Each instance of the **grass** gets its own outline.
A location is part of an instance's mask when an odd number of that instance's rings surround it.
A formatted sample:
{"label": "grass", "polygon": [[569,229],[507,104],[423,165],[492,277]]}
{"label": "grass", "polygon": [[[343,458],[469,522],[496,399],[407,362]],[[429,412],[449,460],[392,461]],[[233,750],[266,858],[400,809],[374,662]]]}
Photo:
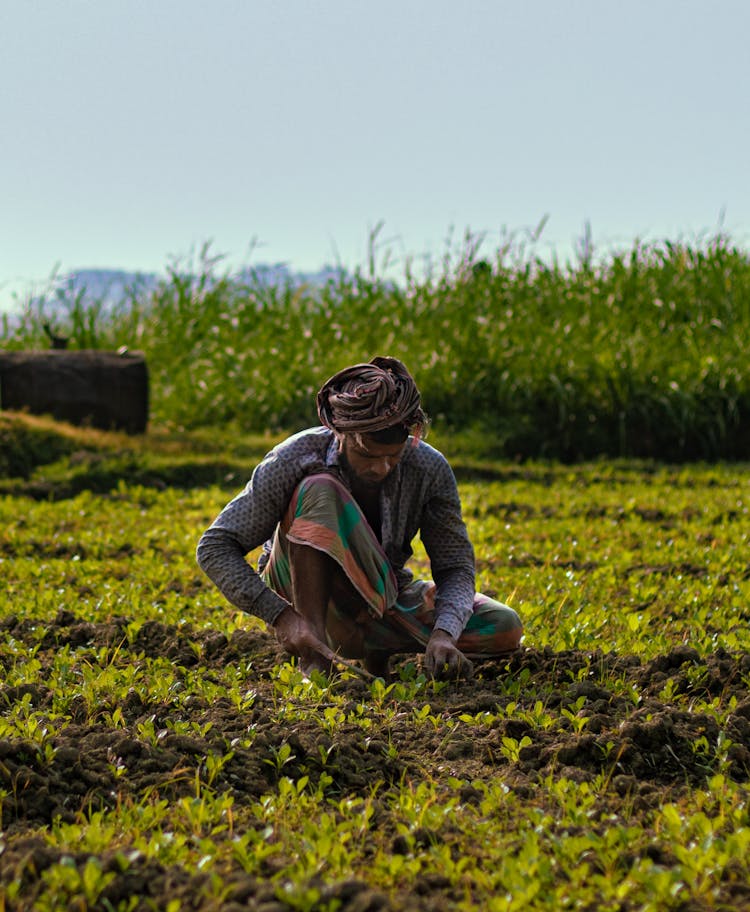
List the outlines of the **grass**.
{"label": "grass", "polygon": [[584,251],[576,263],[546,262],[512,239],[483,259],[480,240],[470,235],[424,278],[416,279],[409,261],[399,282],[386,277],[388,251],[383,253],[373,232],[369,264],[351,274],[341,273],[321,288],[301,286],[267,287],[246,273],[232,275],[206,247],[195,259],[170,264],[167,278],[150,294],[136,288],[116,309],[61,287],[46,298],[27,301],[13,318],[4,317],[1,343],[6,349],[48,345],[42,325],[49,320],[74,346],[143,349],[150,365],[153,421],[176,428],[235,427],[239,432],[274,433],[314,423],[313,395],[323,379],[347,364],[384,352],[403,358],[414,372],[437,426],[476,434],[492,457],[581,459],[603,454],[618,457],[654,457],[666,460],[740,458],[748,452],[750,262],[747,253],[723,235],[691,243],[660,242],[612,253],[597,261]]}
{"label": "grass", "polygon": [[[373,234],[370,264],[321,288],[274,288],[226,272],[206,248],[194,263],[172,264],[168,279],[148,297],[137,290],[116,310],[62,289],[53,300],[30,301],[3,325],[3,348],[46,345],[45,321],[80,346],[141,348],[147,352],[153,389],[151,429],[140,438],[69,427],[36,417],[0,413],[0,909],[195,910],[490,910],[704,911],[748,906],[750,726],[748,464],[701,460],[747,455],[749,258],[727,240],[640,246],[596,264],[584,249],[576,265],[545,264],[511,242],[483,261],[474,237],[425,279],[385,280]],[[391,680],[366,683],[352,674],[306,679],[256,620],[234,613],[195,567],[197,537],[284,430],[314,422],[310,402],[322,378],[345,364],[385,352],[403,357],[414,370],[435,423],[430,440],[452,457],[476,553],[479,586],[517,608],[526,625],[525,650],[500,662],[478,663],[476,679],[460,684],[430,682],[413,656],[401,657]],[[428,572],[425,553],[416,547],[415,570]]]}
{"label": "grass", "polygon": [[247,435],[240,438],[229,437],[217,448],[216,433],[200,429],[177,434],[157,428],[137,437],[73,426],[44,417],[6,412],[0,414],[0,492],[14,492],[38,499],[61,499],[83,491],[105,493],[117,488],[126,476],[131,483],[152,487],[169,487],[186,488],[211,484],[230,484],[244,477],[248,465],[262,457],[278,439],[269,435]]}
{"label": "grass", "polygon": [[[512,604],[526,621],[526,652],[510,661],[480,666],[478,680],[461,686],[427,681],[413,657],[403,657],[392,681],[367,684],[352,676],[306,679],[277,653],[259,621],[233,614],[193,563],[195,539],[248,472],[262,441],[252,437],[214,444],[197,433],[190,445],[155,430],[150,441],[62,428],[82,448],[116,461],[129,445],[134,480],[125,472],[110,486],[63,495],[78,466],[61,458],[7,483],[0,504],[0,663],[4,671],[0,697],[0,903],[5,908],[234,909],[248,904],[283,910],[410,909],[516,909],[701,910],[742,907],[748,875],[750,754],[748,750],[748,466],[737,464],[674,466],[630,461],[514,464],[455,455],[466,516],[477,551],[480,586]],[[245,463],[242,476],[206,486],[173,486],[165,482],[182,460]],[[47,483],[47,497],[30,498],[27,485]]]}

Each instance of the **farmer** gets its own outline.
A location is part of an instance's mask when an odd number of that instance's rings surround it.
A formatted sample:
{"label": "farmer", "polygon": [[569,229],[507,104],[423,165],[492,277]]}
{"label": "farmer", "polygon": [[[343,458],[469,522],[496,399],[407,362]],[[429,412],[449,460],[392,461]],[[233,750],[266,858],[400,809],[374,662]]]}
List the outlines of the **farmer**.
{"label": "farmer", "polygon": [[[395,358],[380,357],[339,371],[322,386],[316,399],[321,426],[300,432],[275,447],[255,469],[245,489],[228,504],[201,537],[197,550],[198,563],[233,605],[270,623],[282,648],[299,658],[302,671],[331,671],[331,650],[345,659],[361,659],[368,673],[386,677],[390,655],[424,650],[424,669],[434,677],[471,675],[471,657],[498,656],[518,648],[523,631],[516,611],[475,591],[474,556],[462,516],[455,478],[444,456],[423,441],[427,423],[416,384],[405,366]],[[412,552],[410,543],[418,532],[425,546],[434,582],[415,580],[405,565]],[[244,556],[263,543],[264,547],[256,574]]]}

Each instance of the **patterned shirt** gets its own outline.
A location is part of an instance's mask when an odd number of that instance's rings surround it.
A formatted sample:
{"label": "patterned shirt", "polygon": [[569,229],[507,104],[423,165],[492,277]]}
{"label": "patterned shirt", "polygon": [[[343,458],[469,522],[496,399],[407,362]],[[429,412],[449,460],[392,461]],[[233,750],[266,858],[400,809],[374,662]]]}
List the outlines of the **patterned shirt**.
{"label": "patterned shirt", "polygon": [[[430,560],[431,574],[436,585],[435,626],[458,639],[471,615],[475,589],[474,553],[464,524],[455,477],[444,455],[421,440],[414,447],[410,439],[399,462],[380,487],[381,543],[396,576],[400,591],[412,581],[412,573],[404,566],[413,553],[411,543],[418,533]],[[301,431],[275,447],[255,469],[246,487],[223,510],[201,537],[197,550],[197,562],[234,606],[271,624],[289,603],[270,589],[245,559],[248,552],[264,544],[258,570],[266,565],[274,532],[286,511],[296,487],[304,477],[321,472],[333,472],[346,484],[346,476],[341,473],[337,439],[331,430],[322,427]]]}

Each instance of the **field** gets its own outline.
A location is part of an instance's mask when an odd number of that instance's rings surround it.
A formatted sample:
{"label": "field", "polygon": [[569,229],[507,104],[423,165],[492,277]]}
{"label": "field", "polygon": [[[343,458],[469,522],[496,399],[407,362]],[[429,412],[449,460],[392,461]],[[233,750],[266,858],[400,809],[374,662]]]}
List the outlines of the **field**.
{"label": "field", "polygon": [[231,452],[213,452],[204,437],[157,435],[139,442],[29,424],[58,462],[2,480],[0,506],[0,794],[2,801],[0,908],[128,910],[395,910],[677,910],[750,909],[750,660],[748,524],[750,470],[746,464],[674,466],[618,460],[570,464],[471,459],[448,434],[433,441],[454,458],[483,588],[513,605],[527,623],[523,649],[504,661],[481,663],[472,681],[439,684],[424,679],[417,656],[398,657],[390,680],[370,683],[346,670],[333,678],[304,678],[258,621],[233,613],[198,570],[192,554],[199,534],[236,489],[270,440],[235,439]]}
{"label": "field", "polygon": [[[46,418],[0,415],[0,910],[359,912],[414,910],[673,912],[750,909],[750,464],[750,256],[722,236],[694,244],[663,242],[595,260],[587,242],[573,265],[543,262],[534,255],[534,238],[512,238],[488,258],[472,235],[417,281],[407,259],[400,282],[392,281],[376,229],[367,265],[317,288],[264,286],[250,274],[230,275],[206,246],[192,261],[172,263],[158,289],[134,289],[116,306],[61,285],[0,320],[0,348],[47,347],[46,322],[73,347],[144,350],[151,378],[151,426],[144,438],[66,427]],[[398,656],[388,680],[368,681],[346,669],[331,678],[303,676],[260,622],[233,612],[194,564],[198,536],[282,432],[314,423],[313,392],[334,370],[379,353],[402,357],[415,374],[434,424],[430,439],[452,459],[476,550],[479,587],[514,606],[526,623],[523,648],[505,660],[479,663],[471,681],[435,683],[424,677],[418,655]],[[418,545],[414,568],[429,572]]]}

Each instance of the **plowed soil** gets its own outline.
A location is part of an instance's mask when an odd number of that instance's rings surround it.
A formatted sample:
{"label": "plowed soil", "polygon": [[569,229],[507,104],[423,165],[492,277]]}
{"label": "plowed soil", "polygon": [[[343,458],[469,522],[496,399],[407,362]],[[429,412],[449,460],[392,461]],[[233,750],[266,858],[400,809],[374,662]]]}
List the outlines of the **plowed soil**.
{"label": "plowed soil", "polygon": [[[252,661],[255,701],[245,712],[226,700],[192,700],[191,719],[208,729],[203,738],[166,733],[154,744],[136,736],[136,726],[148,719],[165,732],[172,706],[146,703],[132,691],[119,707],[123,723],[116,729],[103,717],[114,708],[73,704],[69,722],[54,735],[54,757],[45,763],[32,743],[0,738],[0,782],[5,845],[0,858],[0,884],[22,881],[23,908],[31,908],[41,872],[61,857],[38,832],[57,818],[73,822],[83,810],[107,809],[131,798],[137,802],[149,787],[170,801],[194,794],[195,775],[208,752],[226,753],[226,745],[253,727],[256,734],[250,749],[238,748],[212,784],[216,792],[229,792],[239,808],[274,788],[280,774],[273,762],[283,744],[290,744],[292,757],[282,770],[285,777],[316,776],[324,769],[344,796],[370,796],[377,783],[396,786],[404,780],[459,778],[468,782],[499,777],[522,798],[531,795],[543,776],[586,781],[604,774],[610,778],[602,802],[626,803],[635,818],[691,787],[702,787],[713,772],[711,754],[694,749],[700,738],[715,746],[720,732],[716,717],[686,710],[685,696],[736,702],[723,730],[733,745],[723,772],[742,783],[750,777],[750,656],[718,652],[705,659],[689,648],[678,648],[645,664],[636,658],[605,653],[555,652],[524,648],[505,661],[479,663],[473,680],[450,684],[429,699],[432,714],[448,719],[496,711],[508,701],[507,681],[523,679],[523,691],[512,699],[530,708],[540,700],[556,722],[544,729],[510,717],[485,726],[447,728],[414,724],[415,701],[363,738],[361,727],[345,724],[327,733],[314,717],[283,729],[272,720],[272,667],[284,659],[271,636],[259,631],[237,631],[230,637],[148,622],[140,630],[132,652],[170,657],[177,667],[224,668],[229,662]],[[178,868],[135,859],[124,872],[106,852],[101,859],[117,873],[95,907],[108,910],[128,901],[132,909],[165,909],[171,900],[180,899],[183,910],[216,908],[201,898],[201,875],[189,875]],[[424,880],[421,893],[396,902],[362,879],[324,887],[321,900],[339,899],[339,909],[357,912],[380,909],[449,909],[451,892],[438,876]],[[63,611],[47,629],[37,655],[43,665],[62,646],[111,646],[123,641],[127,620],[93,625]],[[271,880],[247,876],[239,866],[227,876],[231,887],[223,909],[256,908],[269,912],[291,908],[278,898]],[[27,700],[38,711],[50,706],[53,693],[43,685],[0,689],[0,702]],[[348,676],[334,685],[354,703],[370,699],[368,682]],[[0,625],[19,642],[39,643],[29,622],[10,617]],[[750,889],[741,883],[727,884],[727,902],[737,908],[750,901]],[[512,760],[502,748],[507,739],[529,739]],[[477,799],[474,788],[467,784],[460,797],[467,803]],[[579,715],[569,718],[559,710],[580,703]],[[408,850],[394,832],[393,852]],[[607,689],[600,681],[618,681],[617,689]],[[390,826],[385,812],[380,827]],[[670,699],[663,697],[668,678]]]}

